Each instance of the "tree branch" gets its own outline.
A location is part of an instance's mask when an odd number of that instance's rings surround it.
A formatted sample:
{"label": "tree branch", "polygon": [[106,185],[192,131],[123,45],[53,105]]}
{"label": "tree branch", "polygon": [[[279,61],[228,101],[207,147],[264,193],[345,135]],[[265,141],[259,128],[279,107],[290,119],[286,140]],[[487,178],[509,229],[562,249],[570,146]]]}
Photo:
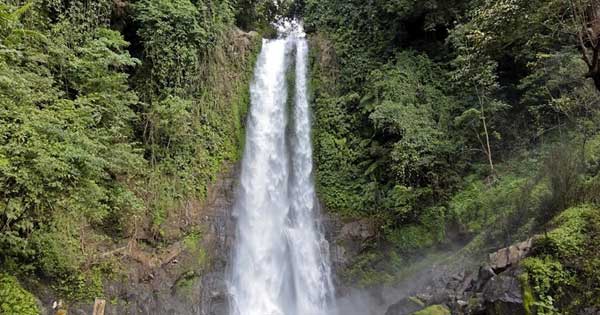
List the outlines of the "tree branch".
{"label": "tree branch", "polygon": [[582,58],[588,66],[589,67],[591,68],[592,67],[592,63],[589,58],[588,55],[588,50],[585,44],[583,37],[583,31],[585,31],[585,27],[582,31],[578,32],[578,34],[580,50],[582,54]]}
{"label": "tree branch", "polygon": [[590,72],[595,73],[597,73],[600,69],[598,69],[598,65],[600,52],[600,45],[598,45],[594,48],[593,55],[592,63],[590,66]]}

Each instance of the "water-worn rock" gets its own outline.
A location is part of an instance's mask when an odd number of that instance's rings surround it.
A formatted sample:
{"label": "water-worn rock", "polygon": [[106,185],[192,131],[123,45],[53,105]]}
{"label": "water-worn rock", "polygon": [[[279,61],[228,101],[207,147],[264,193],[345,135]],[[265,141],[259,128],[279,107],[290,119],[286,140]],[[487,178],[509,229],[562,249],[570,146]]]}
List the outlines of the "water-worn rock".
{"label": "water-worn rock", "polygon": [[416,297],[409,297],[405,298],[390,306],[384,315],[407,315],[415,312],[424,308],[425,304]]}
{"label": "water-worn rock", "polygon": [[579,315],[600,315],[600,308],[587,308],[580,312]]}
{"label": "water-worn rock", "polygon": [[326,219],[326,225],[327,237],[330,243],[330,249],[332,266],[334,270],[342,270],[348,266],[352,261],[364,248],[369,240],[376,236],[377,230],[373,221],[369,219],[363,219],[346,223],[342,223],[338,218],[330,217]]}
{"label": "water-worn rock", "polygon": [[480,291],[487,282],[496,275],[496,274],[492,268],[489,264],[484,264],[479,268],[478,275],[476,279],[473,279],[471,288],[475,291]]}
{"label": "water-worn rock", "polygon": [[496,315],[509,314],[518,315],[525,315],[525,310],[523,304],[522,290],[520,282],[517,276],[519,271],[515,269],[505,273],[492,277],[486,284],[483,289],[483,300],[489,315]]}
{"label": "water-worn rock", "polygon": [[[489,256],[489,260],[483,263],[478,269],[470,270],[439,267],[431,272],[439,274],[417,289],[409,294],[419,297],[426,305],[445,305],[451,310],[452,314],[471,315],[525,315],[521,284],[519,277],[521,270],[518,264],[530,252],[532,241],[531,239],[497,251]],[[401,306],[409,305],[406,298],[401,298],[398,302],[389,307],[386,315],[407,314],[402,312]],[[422,314],[420,311],[413,314]]]}
{"label": "water-worn rock", "polygon": [[353,239],[363,241],[370,238],[375,236],[376,232],[374,224],[371,220],[367,219],[362,219],[357,221],[351,222],[344,225],[341,230],[338,237],[340,239]]}

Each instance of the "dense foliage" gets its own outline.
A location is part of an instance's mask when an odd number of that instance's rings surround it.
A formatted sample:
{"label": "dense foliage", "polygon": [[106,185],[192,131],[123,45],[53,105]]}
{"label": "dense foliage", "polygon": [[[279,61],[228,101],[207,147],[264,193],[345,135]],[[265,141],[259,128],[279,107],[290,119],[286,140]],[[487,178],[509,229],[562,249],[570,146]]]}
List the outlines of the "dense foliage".
{"label": "dense foliage", "polygon": [[[55,12],[58,21],[54,24],[39,16],[42,4],[30,2],[22,7],[2,6],[2,14],[8,17],[3,33],[0,65],[2,69],[1,106],[0,180],[1,184],[0,217],[3,223],[0,238],[3,265],[34,260],[40,264],[39,268],[51,276],[68,275],[81,259],[78,239],[83,236],[83,228],[88,224],[99,225],[112,215],[125,216],[139,208],[140,201],[126,186],[126,179],[138,175],[144,162],[134,148],[132,136],[132,123],[135,116],[132,106],[138,102],[136,94],[128,87],[125,69],[138,63],[126,50],[127,44],[119,33],[109,29],[106,24],[96,25],[85,32],[66,32],[78,19],[85,20],[97,12],[84,12],[75,4],[68,10]],[[100,4],[94,10],[101,10]]]}
{"label": "dense foliage", "polygon": [[15,277],[4,274],[0,274],[0,312],[3,314],[26,315],[35,315],[39,314],[39,309],[35,299],[31,294],[22,288]]}
{"label": "dense foliage", "polygon": [[307,29],[312,32],[315,123],[314,135],[317,184],[324,203],[331,210],[349,218],[367,217],[377,222],[381,242],[363,254],[349,271],[351,280],[367,283],[387,278],[373,273],[371,266],[387,265],[390,273],[404,265],[415,253],[453,241],[476,239],[488,246],[505,245],[545,229],[546,223],[569,207],[596,202],[597,152],[600,92],[594,79],[600,39],[600,8],[596,1],[545,1],[481,0],[425,1],[396,0],[370,1],[303,1],[303,12]]}
{"label": "dense foliage", "polygon": [[[574,313],[591,306],[598,307],[598,258],[600,167],[600,10],[596,0],[382,0],[376,1],[342,0],[271,1],[267,0],[7,0],[0,2],[0,269],[21,278],[41,278],[66,300],[88,299],[102,294],[102,277],[116,269],[102,251],[143,238],[146,247],[158,247],[181,240],[204,266],[207,252],[198,247],[199,230],[172,223],[188,221],[178,216],[190,204],[199,204],[225,162],[239,159],[252,65],[259,39],[237,29],[259,30],[264,37],[274,36],[273,19],[282,15],[302,15],[311,40],[314,117],[315,177],[324,206],[346,218],[369,218],[378,228],[377,237],[348,268],[345,279],[367,284],[394,280],[394,274],[426,250],[468,241],[483,250],[508,244],[536,233],[545,235],[534,256],[526,260],[524,282],[538,314]],[[14,277],[0,273],[0,310],[35,314],[35,302]],[[9,299],[16,304],[3,304],[1,299]]]}
{"label": "dense foliage", "polygon": [[242,123],[249,100],[247,88],[259,42],[257,36],[251,37],[235,28],[236,14],[243,14],[244,8],[233,1],[147,0],[125,2],[114,1],[11,0],[0,2],[0,270],[21,276],[34,275],[50,283],[60,297],[70,300],[88,299],[102,295],[102,276],[112,270],[110,256],[103,255],[107,245],[135,241],[142,235],[151,247],[181,239],[191,228],[179,225],[172,227],[168,235],[164,232],[169,220],[179,222],[177,209],[186,203],[198,203],[205,198],[207,188],[226,162],[238,159],[243,134]]}
{"label": "dense foliage", "polygon": [[600,289],[599,283],[600,275],[600,259],[597,248],[600,242],[600,216],[597,208],[587,205],[570,208],[559,215],[551,222],[552,230],[548,233],[546,238],[542,239],[536,247],[536,252],[534,257],[527,258],[523,263],[526,270],[524,276],[531,286],[531,291],[535,298],[532,307],[538,314],[580,313],[591,306],[597,307],[600,303],[599,297]]}

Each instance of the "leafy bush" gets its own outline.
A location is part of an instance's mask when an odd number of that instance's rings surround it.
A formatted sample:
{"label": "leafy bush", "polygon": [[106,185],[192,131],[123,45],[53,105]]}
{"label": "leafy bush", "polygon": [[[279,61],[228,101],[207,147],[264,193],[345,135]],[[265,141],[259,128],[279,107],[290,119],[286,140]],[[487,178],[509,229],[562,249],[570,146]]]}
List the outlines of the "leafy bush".
{"label": "leafy bush", "polygon": [[59,296],[63,297],[68,301],[78,301],[90,303],[96,298],[103,296],[103,283],[102,279],[106,276],[100,269],[95,268],[84,272],[78,272],[68,275],[62,277],[52,284],[52,288]]}
{"label": "leafy bush", "polygon": [[[141,202],[122,182],[115,179],[136,176],[145,163],[132,144],[131,125],[135,113],[130,108],[137,100],[136,94],[129,89],[125,69],[138,63],[125,49],[127,44],[118,32],[99,26],[70,37],[65,30],[79,16],[66,14],[55,24],[39,30],[23,31],[13,30],[17,34],[45,34],[29,38],[14,37],[0,53],[0,125],[0,154],[2,162],[0,166],[0,219],[4,223],[0,236],[1,257],[39,263],[31,258],[42,255],[48,244],[42,245],[51,235],[58,236],[66,244],[78,242],[77,233],[64,229],[62,234],[57,232],[56,219],[63,217],[84,227],[90,224],[101,225],[109,215],[124,216],[132,209]],[[76,261],[66,260],[49,261],[60,257],[51,253],[59,245],[54,243],[44,261],[49,266],[35,265],[44,273],[51,273],[58,264],[58,273],[79,267]],[[40,242],[27,242],[32,234]]]}
{"label": "leafy bush", "polygon": [[557,311],[577,313],[583,309],[600,305],[597,295],[600,290],[597,280],[600,279],[600,259],[598,255],[597,247],[600,242],[600,212],[593,206],[584,205],[568,209],[549,222],[552,229],[534,244],[534,256],[523,260],[523,266],[527,273],[528,281],[531,286],[535,300],[534,304],[539,314],[558,314]]}
{"label": "leafy bush", "polygon": [[[146,0],[134,2],[48,0],[44,1],[10,1],[0,4],[0,225],[0,269],[36,276],[52,283],[60,296],[68,300],[86,299],[102,294],[102,271],[89,268],[102,263],[98,252],[127,237],[136,237],[140,229],[152,230],[160,237],[161,227],[186,198],[201,199],[225,161],[238,159],[243,135],[243,120],[249,101],[247,88],[260,39],[233,32],[233,1]],[[134,42],[133,47],[125,40],[125,36]],[[197,259],[206,260],[202,252]]]}
{"label": "leafy bush", "polygon": [[501,216],[513,210],[515,200],[521,188],[525,182],[524,178],[508,175],[500,178],[497,182],[490,186],[483,180],[479,180],[472,178],[468,180],[465,189],[456,194],[450,202],[449,206],[451,214],[459,224],[463,225],[468,233],[478,233],[482,231],[490,224],[494,222]]}
{"label": "leafy bush", "polygon": [[247,83],[250,79],[254,57],[257,53],[258,37],[248,42],[232,29],[234,9],[231,1],[188,1],[145,0],[134,3],[133,17],[138,24],[137,35],[144,49],[143,62],[136,72],[133,82],[142,102],[136,109],[140,120],[136,130],[144,149],[144,155],[153,167],[146,180],[149,189],[145,200],[148,207],[155,236],[162,237],[161,225],[168,221],[169,210],[179,207],[184,200],[189,198],[202,199],[206,196],[208,186],[221,169],[225,160],[235,160],[240,156],[243,130],[243,120],[249,101]]}
{"label": "leafy bush", "polygon": [[419,225],[407,225],[394,229],[388,236],[389,240],[396,245],[399,251],[406,254],[414,254],[425,248],[428,248],[435,244],[440,240],[436,238],[434,233],[426,227]]}
{"label": "leafy bush", "polygon": [[558,296],[563,294],[566,292],[560,292],[562,287],[572,284],[573,280],[572,276],[566,271],[564,266],[558,261],[547,256],[543,258],[531,257],[524,260],[522,264],[527,272],[534,291],[537,295],[538,298],[545,299],[545,297],[553,295]]}
{"label": "leafy bush", "polygon": [[147,97],[169,93],[175,93],[179,96],[187,96],[197,89],[201,82],[199,74],[209,49],[216,46],[232,21],[233,15],[229,1],[221,1],[214,3],[206,1],[174,0],[143,0],[134,4],[134,18],[141,25],[138,34],[144,45],[145,68],[141,75],[151,75],[151,80],[141,79],[145,90],[140,90],[141,94]]}
{"label": "leafy bush", "polygon": [[36,315],[40,313],[38,306],[34,297],[31,293],[22,288],[18,281],[15,277],[6,274],[0,273],[0,314],[21,315]]}
{"label": "leafy bush", "polygon": [[538,247],[542,252],[553,256],[563,260],[571,259],[583,254],[585,241],[586,243],[586,232],[589,215],[595,210],[590,206],[580,206],[568,209],[561,213],[549,223],[550,225],[556,227],[547,233],[543,239],[539,242]]}

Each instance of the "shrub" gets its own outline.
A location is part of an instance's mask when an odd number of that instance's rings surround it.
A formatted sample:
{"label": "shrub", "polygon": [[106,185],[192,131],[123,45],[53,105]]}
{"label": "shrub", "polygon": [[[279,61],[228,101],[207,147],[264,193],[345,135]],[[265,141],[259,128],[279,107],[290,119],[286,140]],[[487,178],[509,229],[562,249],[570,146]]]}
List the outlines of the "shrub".
{"label": "shrub", "polygon": [[561,262],[548,256],[542,258],[538,257],[532,257],[525,259],[522,263],[523,267],[527,270],[534,292],[540,297],[546,296],[561,292],[554,292],[560,290],[560,287],[572,283],[573,279],[565,269]]}
{"label": "shrub", "polygon": [[539,241],[537,246],[539,250],[546,254],[562,259],[568,259],[582,254],[584,250],[584,246],[587,237],[585,233],[588,221],[587,217],[594,209],[589,206],[580,206],[565,210],[549,223],[556,228],[545,234],[546,237]]}
{"label": "shrub", "polygon": [[540,214],[544,223],[556,214],[581,200],[582,192],[582,175],[583,167],[581,158],[577,150],[570,146],[564,144],[560,144],[550,150],[550,154],[546,157],[544,171],[547,175],[550,192],[543,205],[540,210]]}
{"label": "shrub", "polygon": [[35,315],[39,314],[38,306],[33,295],[21,286],[15,277],[6,274],[0,273],[0,314],[21,315]]}
{"label": "shrub", "polygon": [[491,186],[484,181],[473,177],[467,179],[468,183],[463,190],[456,194],[451,200],[449,204],[450,214],[456,222],[463,226],[468,233],[477,233],[481,232],[492,223],[496,222],[500,217],[514,210],[515,200],[519,197],[519,193],[526,181],[523,177],[512,175],[503,176]]}
{"label": "shrub", "polygon": [[534,256],[524,260],[523,264],[535,301],[534,305],[538,314],[555,314],[559,311],[563,313],[578,313],[587,308],[600,306],[598,295],[600,291],[600,257],[597,249],[600,244],[600,215],[597,209],[590,205],[583,205],[576,207],[570,208],[560,214],[549,223],[553,229],[545,234],[543,238],[535,244]]}

